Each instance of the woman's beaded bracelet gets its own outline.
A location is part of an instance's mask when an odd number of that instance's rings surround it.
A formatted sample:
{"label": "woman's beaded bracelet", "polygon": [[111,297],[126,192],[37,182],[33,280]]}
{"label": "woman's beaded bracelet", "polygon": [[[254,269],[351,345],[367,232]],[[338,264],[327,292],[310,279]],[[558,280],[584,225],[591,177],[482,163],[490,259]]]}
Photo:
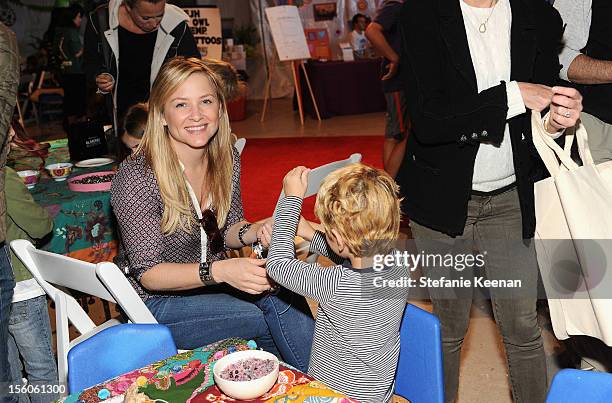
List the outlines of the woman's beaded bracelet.
{"label": "woman's beaded bracelet", "polygon": [[243,246],[248,246],[246,242],[245,242],[243,238],[246,233],[250,228],[253,225],[250,223],[246,223],[239,229],[238,234],[238,238],[240,242]]}

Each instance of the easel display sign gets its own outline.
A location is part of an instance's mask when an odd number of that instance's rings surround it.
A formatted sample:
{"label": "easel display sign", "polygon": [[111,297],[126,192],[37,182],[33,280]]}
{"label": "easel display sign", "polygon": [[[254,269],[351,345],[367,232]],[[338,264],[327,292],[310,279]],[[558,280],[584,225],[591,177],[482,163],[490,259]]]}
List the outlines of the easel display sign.
{"label": "easel display sign", "polygon": [[[279,6],[266,8],[265,12],[269,22],[273,40],[277,50],[280,62],[290,62],[291,66],[294,84],[297,98],[301,124],[304,125],[304,115],[302,101],[302,93],[299,81],[299,67],[303,70],[313,104],[319,121],[321,120],[317,105],[304,64],[304,59],[309,59],[311,55],[297,7],[293,6]],[[268,74],[261,121],[265,120],[265,114],[270,93],[271,79],[271,69],[268,69]]]}
{"label": "easel display sign", "polygon": [[266,7],[265,12],[269,22],[272,35],[279,57],[280,61],[286,61],[310,59],[310,52],[306,40],[302,24],[297,7],[293,6]]}
{"label": "easel display sign", "polygon": [[209,7],[184,7],[183,9],[189,17],[187,21],[202,57],[217,59],[222,59],[222,29],[220,11],[217,7],[211,6]]}

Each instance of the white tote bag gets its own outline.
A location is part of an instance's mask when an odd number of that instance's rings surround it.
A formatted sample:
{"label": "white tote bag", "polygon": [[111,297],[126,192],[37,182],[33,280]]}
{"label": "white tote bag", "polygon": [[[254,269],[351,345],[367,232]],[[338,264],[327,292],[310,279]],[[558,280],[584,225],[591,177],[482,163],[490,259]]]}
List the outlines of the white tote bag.
{"label": "white tote bag", "polygon": [[[557,338],[565,339],[572,335],[588,335],[599,339],[612,347],[612,298],[612,263],[612,162],[595,165],[588,146],[587,135],[583,125],[578,125],[575,130],[568,130],[565,147],[561,148],[545,131],[539,113],[532,112],[532,126],[533,142],[552,177],[535,183],[536,231],[536,249],[543,282],[548,296],[553,329]],[[575,137],[583,165],[579,166],[570,158],[570,150]]]}

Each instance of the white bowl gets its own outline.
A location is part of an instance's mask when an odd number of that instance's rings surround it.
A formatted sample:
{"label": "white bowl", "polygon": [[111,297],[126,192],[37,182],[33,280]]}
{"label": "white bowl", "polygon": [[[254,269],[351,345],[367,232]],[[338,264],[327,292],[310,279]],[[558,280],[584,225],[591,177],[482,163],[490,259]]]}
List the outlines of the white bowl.
{"label": "white bowl", "polygon": [[[277,381],[279,372],[279,362],[277,357],[270,353],[260,350],[248,350],[232,353],[227,355],[215,363],[213,370],[214,380],[219,389],[226,395],[235,399],[244,400],[254,399],[263,395],[271,389]],[[234,381],[223,379],[220,375],[223,370],[229,365],[248,358],[269,359],[275,361],[275,366],[271,373],[255,380],[247,381]]]}
{"label": "white bowl", "polygon": [[34,170],[25,170],[21,171],[17,171],[18,176],[21,177],[24,182],[24,183],[28,189],[32,189],[38,182],[39,178],[39,172]]}
{"label": "white bowl", "polygon": [[56,181],[61,181],[66,180],[72,170],[73,164],[66,162],[58,163],[48,165],[45,167],[48,171],[50,176]]}

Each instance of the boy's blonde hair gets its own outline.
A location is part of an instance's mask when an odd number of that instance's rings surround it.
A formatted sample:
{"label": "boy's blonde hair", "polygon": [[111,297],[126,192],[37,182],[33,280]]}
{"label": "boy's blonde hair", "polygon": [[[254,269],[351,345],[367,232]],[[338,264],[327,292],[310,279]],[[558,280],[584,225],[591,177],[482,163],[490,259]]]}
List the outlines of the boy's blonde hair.
{"label": "boy's blonde hair", "polygon": [[400,210],[399,187],[387,173],[360,163],[355,163],[334,171],[325,178],[318,192],[315,207],[315,214],[320,220],[327,234],[333,228],[343,237],[350,253],[357,257],[369,257],[379,253],[387,253],[393,241],[397,239],[400,223]]}

